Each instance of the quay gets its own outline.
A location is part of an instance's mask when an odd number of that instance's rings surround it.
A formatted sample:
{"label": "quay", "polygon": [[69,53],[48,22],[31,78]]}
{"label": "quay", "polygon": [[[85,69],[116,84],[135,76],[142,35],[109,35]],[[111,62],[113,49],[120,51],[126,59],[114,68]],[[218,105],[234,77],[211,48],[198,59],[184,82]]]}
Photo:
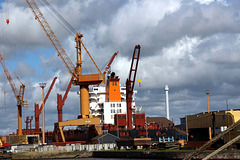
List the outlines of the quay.
{"label": "quay", "polygon": [[[133,158],[140,159],[153,159],[170,160],[174,159],[175,160],[181,160],[185,158],[191,153],[195,151],[196,150],[176,150],[172,151],[160,150],[144,150],[140,151],[136,150],[134,151],[126,150],[124,151],[95,151],[92,153],[92,157],[95,158],[125,158],[129,159]],[[223,151],[212,157],[211,159],[240,159],[240,150],[233,150],[229,151]],[[211,153],[212,151],[207,150],[207,151],[202,152],[202,153],[192,159],[202,159]]]}

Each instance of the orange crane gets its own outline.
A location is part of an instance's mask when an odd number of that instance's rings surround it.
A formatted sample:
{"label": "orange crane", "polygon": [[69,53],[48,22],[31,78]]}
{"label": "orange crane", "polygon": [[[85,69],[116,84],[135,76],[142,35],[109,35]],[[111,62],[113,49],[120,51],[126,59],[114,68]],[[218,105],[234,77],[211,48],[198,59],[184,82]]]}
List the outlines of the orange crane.
{"label": "orange crane", "polygon": [[[83,43],[81,39],[83,35],[79,33],[76,33],[76,39],[75,37],[76,45],[76,52],[77,58],[76,67],[73,63],[64,49],[53,31],[34,0],[25,0],[28,5],[31,9],[34,15],[35,15],[35,19],[37,20],[47,36],[56,50],[58,54],[68,71],[74,79],[73,81],[73,85],[80,85],[80,105],[81,115],[80,115],[78,120],[74,120],[66,122],[61,122],[55,123],[55,128],[59,128],[62,138],[63,142],[65,139],[63,135],[62,127],[66,126],[67,125],[94,125],[98,133],[100,134],[101,130],[100,123],[100,119],[98,118],[93,118],[89,113],[89,85],[99,84],[101,83],[105,83],[105,75],[101,72],[88,51]],[[96,74],[83,74],[82,71],[82,63],[83,65],[82,56],[82,46],[86,52],[98,71],[98,73]]]}
{"label": "orange crane", "polygon": [[22,135],[22,106],[26,106],[29,104],[27,104],[23,101],[25,88],[25,85],[21,84],[20,87],[19,94],[16,87],[10,74],[10,73],[5,65],[5,63],[2,55],[0,52],[0,61],[7,78],[9,82],[13,92],[17,101],[18,113],[18,135]]}

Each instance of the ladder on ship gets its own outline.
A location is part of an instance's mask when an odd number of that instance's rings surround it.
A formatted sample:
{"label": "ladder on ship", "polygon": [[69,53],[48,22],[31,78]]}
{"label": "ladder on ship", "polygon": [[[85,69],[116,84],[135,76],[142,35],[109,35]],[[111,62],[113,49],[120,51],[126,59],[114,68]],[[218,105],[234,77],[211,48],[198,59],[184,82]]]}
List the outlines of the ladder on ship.
{"label": "ladder on ship", "polygon": [[[190,154],[188,154],[190,155],[182,160],[190,160],[194,157],[201,153],[202,152],[208,147],[214,143],[219,139],[234,129],[240,125],[240,120],[238,120],[238,121],[230,126],[224,131],[219,134],[212,139],[207,142],[202,146],[194,152]],[[231,141],[227,144],[226,143],[226,148],[228,144],[231,145],[230,142],[233,143],[234,143],[234,139]],[[235,139],[236,141],[236,138],[240,138],[238,135]],[[216,153],[216,154],[221,151],[221,150]]]}

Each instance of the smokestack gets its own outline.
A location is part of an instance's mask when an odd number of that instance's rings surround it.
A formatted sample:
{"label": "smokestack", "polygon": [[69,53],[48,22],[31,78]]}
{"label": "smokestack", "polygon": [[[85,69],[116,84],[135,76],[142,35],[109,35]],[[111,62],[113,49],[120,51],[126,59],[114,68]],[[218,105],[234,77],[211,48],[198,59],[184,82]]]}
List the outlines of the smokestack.
{"label": "smokestack", "polygon": [[169,105],[168,92],[169,88],[168,85],[165,85],[165,90],[166,100],[165,105],[166,103],[166,118],[170,120],[169,113]]}

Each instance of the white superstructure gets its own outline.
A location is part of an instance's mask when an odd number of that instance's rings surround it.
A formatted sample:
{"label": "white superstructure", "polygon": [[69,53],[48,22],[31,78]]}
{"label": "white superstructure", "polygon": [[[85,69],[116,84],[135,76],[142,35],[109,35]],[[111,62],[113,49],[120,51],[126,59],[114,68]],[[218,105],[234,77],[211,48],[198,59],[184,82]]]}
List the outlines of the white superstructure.
{"label": "white superstructure", "polygon": [[[106,87],[100,86],[98,87],[94,86],[89,89],[90,114],[94,116],[99,117],[103,123],[108,124],[114,124],[114,115],[118,113],[119,114],[126,114],[126,87],[122,87],[120,86],[121,101],[110,102],[106,102]],[[135,96],[134,96],[137,92],[138,91],[134,90],[133,99],[133,104],[132,102],[133,109],[132,107],[134,113],[135,110]]]}

